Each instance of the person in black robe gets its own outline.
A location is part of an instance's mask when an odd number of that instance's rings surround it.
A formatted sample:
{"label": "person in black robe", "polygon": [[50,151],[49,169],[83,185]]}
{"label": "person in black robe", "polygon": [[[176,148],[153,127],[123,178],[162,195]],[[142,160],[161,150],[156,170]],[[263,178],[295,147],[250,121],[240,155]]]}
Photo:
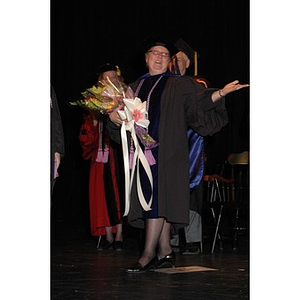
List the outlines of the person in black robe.
{"label": "person in black robe", "polygon": [[56,179],[59,175],[58,170],[61,160],[65,152],[64,132],[59,108],[56,94],[54,89],[51,84],[51,93],[50,102],[51,114],[50,112],[51,118],[51,157],[50,161],[51,165],[50,169],[51,171],[50,177],[51,185],[51,193],[52,193]]}
{"label": "person in black robe", "polygon": [[[204,169],[204,138],[196,133],[193,129],[189,127],[187,132],[189,147],[190,169],[190,208],[189,217],[190,221],[189,226],[182,228],[177,232],[171,227],[172,236],[171,245],[174,246],[179,246],[180,253],[185,254],[196,254],[202,251],[202,222],[201,218],[202,198],[203,183],[202,180]],[[174,44],[178,51],[172,58],[169,68],[172,72],[184,76],[188,76],[189,70],[193,69],[193,76],[190,77],[203,86],[203,89],[208,88],[209,84],[207,80],[202,77],[198,76],[198,53],[180,37]]]}
{"label": "person in black robe", "polygon": [[[153,179],[153,197],[152,210],[148,212],[143,211],[138,199],[135,184],[132,189],[130,209],[127,220],[134,226],[141,227],[145,225],[146,233],[144,250],[137,262],[132,267],[125,269],[127,273],[135,274],[142,273],[152,269],[175,265],[175,254],[172,250],[170,243],[170,227],[171,223],[179,227],[187,226],[189,222],[189,153],[187,137],[187,126],[191,127],[200,135],[212,135],[228,123],[224,96],[249,85],[239,84],[238,79],[219,89],[199,90],[199,84],[190,78],[177,76],[167,71],[171,55],[175,53],[173,46],[165,41],[157,40],[150,40],[145,49],[145,59],[149,72],[134,82],[131,86],[137,96],[147,103],[149,122],[148,133],[159,143],[158,147],[151,150],[156,162],[151,168]],[[120,142],[120,126],[123,122],[117,111],[110,114],[110,120],[107,127],[112,139]],[[144,189],[145,197],[149,197],[149,191]],[[148,183],[142,181],[143,187]]]}

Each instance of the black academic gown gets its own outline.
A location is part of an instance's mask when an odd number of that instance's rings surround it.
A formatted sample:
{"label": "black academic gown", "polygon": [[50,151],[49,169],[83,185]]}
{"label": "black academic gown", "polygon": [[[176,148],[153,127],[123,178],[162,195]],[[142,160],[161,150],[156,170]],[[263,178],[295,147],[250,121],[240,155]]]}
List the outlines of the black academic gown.
{"label": "black academic gown", "polygon": [[[211,95],[217,89],[207,89],[205,90],[190,78],[186,77],[179,77],[171,76],[168,80],[163,91],[161,98],[161,113],[159,127],[158,193],[158,215],[164,218],[178,228],[189,225],[189,208],[190,200],[189,177],[189,153],[187,137],[187,127],[189,126],[199,134],[203,136],[211,135],[219,131],[229,121],[225,107],[225,99],[222,99],[216,103],[211,102]],[[133,186],[131,196],[131,205],[127,220],[134,226],[139,227],[143,227],[142,210],[138,200],[135,186]],[[109,122],[108,127],[112,139],[120,141],[120,128],[111,122]],[[131,85],[134,90],[138,87],[139,79]]]}
{"label": "black academic gown", "polygon": [[51,190],[52,190],[55,182],[54,177],[54,153],[57,152],[61,154],[62,158],[65,152],[64,134],[62,122],[56,94],[54,88],[51,86],[51,120],[51,156],[50,161],[51,165],[50,169],[51,173],[50,175],[51,181]]}

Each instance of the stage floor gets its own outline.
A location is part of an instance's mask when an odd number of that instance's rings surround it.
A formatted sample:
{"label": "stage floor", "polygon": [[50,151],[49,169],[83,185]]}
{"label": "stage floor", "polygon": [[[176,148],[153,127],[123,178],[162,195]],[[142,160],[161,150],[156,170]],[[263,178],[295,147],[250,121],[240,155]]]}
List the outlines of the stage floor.
{"label": "stage floor", "polygon": [[118,252],[113,250],[103,251],[96,250],[98,238],[89,236],[86,230],[77,226],[72,227],[68,221],[60,222],[54,221],[52,225],[51,236],[51,299],[71,300],[78,299],[93,299],[104,300],[113,299],[132,300],[136,299],[151,300],[167,299],[174,300],[196,299],[215,300],[249,299],[249,245],[247,236],[239,236],[238,250],[232,251],[232,241],[228,239],[223,241],[224,250],[220,252],[217,248],[214,254],[210,254],[211,241],[209,237],[203,239],[203,253],[186,255],[176,252],[176,272],[169,273],[155,272],[150,271],[143,274],[133,275],[125,273],[125,269],[135,263],[139,256],[139,249],[137,239],[131,234],[124,239],[124,250]]}

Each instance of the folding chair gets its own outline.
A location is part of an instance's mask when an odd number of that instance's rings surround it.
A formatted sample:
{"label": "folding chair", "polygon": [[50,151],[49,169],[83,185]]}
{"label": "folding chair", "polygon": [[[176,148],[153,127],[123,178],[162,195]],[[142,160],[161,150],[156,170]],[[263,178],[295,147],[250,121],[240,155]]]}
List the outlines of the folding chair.
{"label": "folding chair", "polygon": [[244,231],[247,229],[244,227],[240,227],[239,224],[240,211],[243,206],[247,205],[249,198],[249,152],[245,151],[241,153],[234,153],[229,155],[227,161],[230,166],[231,164],[231,177],[234,178],[235,183],[232,196],[232,201],[235,207],[235,217],[234,228],[233,249],[236,250],[237,248],[237,237],[239,231]]}
{"label": "folding chair", "polygon": [[[217,237],[220,243],[220,250],[223,250],[222,240],[219,231],[220,224],[224,205],[230,201],[230,185],[234,182],[234,178],[225,178],[220,175],[216,174],[206,175],[202,178],[207,184],[207,201],[210,205],[210,208],[215,225],[215,229],[212,247],[211,252],[214,253]],[[219,210],[217,214],[215,210],[219,205]]]}

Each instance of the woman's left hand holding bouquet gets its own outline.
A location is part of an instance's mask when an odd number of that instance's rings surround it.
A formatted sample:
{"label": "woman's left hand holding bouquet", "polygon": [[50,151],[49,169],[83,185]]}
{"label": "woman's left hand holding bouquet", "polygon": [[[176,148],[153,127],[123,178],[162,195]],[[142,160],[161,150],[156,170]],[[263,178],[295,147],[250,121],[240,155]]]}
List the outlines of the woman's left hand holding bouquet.
{"label": "woman's left hand holding bouquet", "polygon": [[[123,122],[123,121],[120,117],[118,113],[118,110],[122,110],[124,108],[124,104],[121,105],[112,112],[109,115],[110,120],[115,124],[118,126],[121,126]],[[125,122],[126,124],[126,121]]]}

